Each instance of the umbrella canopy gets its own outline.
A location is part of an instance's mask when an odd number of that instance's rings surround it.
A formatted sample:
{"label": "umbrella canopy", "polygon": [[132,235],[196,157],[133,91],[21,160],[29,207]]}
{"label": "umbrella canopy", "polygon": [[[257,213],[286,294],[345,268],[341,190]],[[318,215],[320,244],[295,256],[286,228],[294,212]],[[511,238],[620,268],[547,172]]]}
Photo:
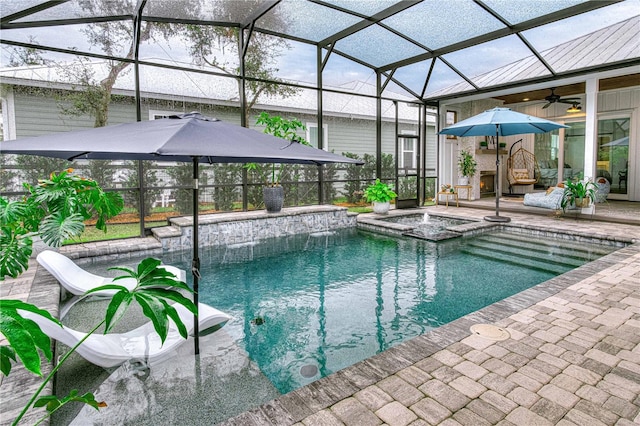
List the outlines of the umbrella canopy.
{"label": "umbrella canopy", "polygon": [[209,118],[197,113],[188,113],[157,120],[143,121],[77,131],[59,133],[10,141],[0,142],[0,151],[5,154],[22,154],[69,159],[117,159],[191,162],[194,157],[200,157],[200,162],[211,163],[243,163],[250,162],[269,163],[290,163],[305,164],[348,163],[362,164],[362,162],[298,143],[293,143],[289,141],[213,118]]}
{"label": "umbrella canopy", "polygon": [[519,134],[536,133],[544,133],[567,126],[562,125],[549,120],[517,112],[510,109],[497,107],[483,112],[477,115],[461,121],[450,126],[442,130],[440,134],[452,135],[461,137],[474,136],[506,136]]}
{"label": "umbrella canopy", "polygon": [[[73,160],[78,159],[117,159],[192,162],[194,179],[193,196],[193,221],[192,244],[193,254],[192,267],[194,294],[194,304],[198,307],[198,288],[200,263],[198,251],[198,166],[200,162],[213,163],[289,163],[306,164],[349,163],[362,165],[363,162],[276,137],[195,113],[188,113],[163,119],[130,123],[0,142],[0,153],[35,155]],[[194,316],[195,353],[199,354],[198,321]]]}
{"label": "umbrella canopy", "polygon": [[625,146],[629,146],[629,136],[626,136],[613,141],[606,144],[601,145],[601,147],[608,147]]}
{"label": "umbrella canopy", "polygon": [[[479,136],[496,136],[496,147],[499,146],[498,142],[499,136],[504,136],[531,133],[544,133],[567,126],[548,120],[514,111],[508,108],[501,108],[497,107],[483,112],[477,115],[461,121],[450,126],[439,132],[440,134],[451,135],[462,137]],[[496,210],[495,216],[491,216],[485,217],[486,220],[497,222],[508,222],[509,218],[499,216],[499,184],[500,166],[499,149],[496,149]]]}

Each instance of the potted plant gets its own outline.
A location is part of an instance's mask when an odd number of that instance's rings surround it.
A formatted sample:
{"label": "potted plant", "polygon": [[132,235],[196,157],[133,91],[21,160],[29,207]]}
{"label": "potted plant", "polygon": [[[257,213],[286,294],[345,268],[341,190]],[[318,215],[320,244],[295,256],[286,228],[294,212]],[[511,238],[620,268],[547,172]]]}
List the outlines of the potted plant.
{"label": "potted plant", "polygon": [[373,207],[374,213],[385,214],[389,211],[390,205],[390,201],[396,198],[398,196],[389,185],[380,181],[380,179],[376,179],[376,182],[370,185],[365,189],[364,194],[367,201],[373,203]]}
{"label": "potted plant", "polygon": [[[22,420],[31,408],[47,407],[39,420],[39,414],[34,414],[35,425],[43,422],[54,412],[67,403],[78,402],[86,404],[98,410],[102,407],[106,407],[106,403],[97,401],[91,391],[81,395],[75,388],[66,396],[60,397],[53,395],[40,396],[48,383],[52,383],[54,376],[60,367],[79,346],[103,325],[105,334],[113,328],[131,304],[140,303],[144,315],[150,319],[163,344],[167,336],[169,319],[173,320],[183,338],[188,338],[187,329],[182,321],[167,310],[156,307],[166,307],[168,302],[177,302],[195,314],[196,306],[181,293],[192,291],[185,283],[178,281],[172,273],[160,267],[160,260],[149,258],[142,261],[136,271],[126,268],[112,268],[126,272],[109,285],[97,287],[91,291],[116,290],[104,319],[80,339],[66,354],[56,361],[55,365],[47,375],[43,375],[41,354],[48,363],[53,360],[52,344],[48,334],[38,324],[24,315],[39,315],[54,324],[63,325],[48,312],[32,304],[12,299],[3,299],[0,305],[0,332],[4,340],[0,346],[0,371],[6,378],[11,373],[13,365],[20,363],[27,371],[44,378],[43,382],[15,418],[12,424],[23,424]],[[3,224],[0,233],[3,244],[0,254],[0,281],[8,276],[15,278],[28,269],[35,237],[51,247],[59,247],[64,240],[81,235],[85,228],[85,219],[96,218],[96,228],[106,232],[107,220],[119,214],[124,206],[122,196],[115,192],[106,192],[93,180],[74,175],[71,168],[58,173],[52,173],[48,179],[40,179],[37,185],[23,184],[28,193],[19,200],[11,200],[0,196],[0,217]],[[138,284],[133,290],[117,284],[119,278],[134,278]]]}
{"label": "potted plant", "polygon": [[446,193],[444,192],[449,192],[453,193],[455,191],[451,184],[444,184],[440,186],[442,187],[440,192]]}
{"label": "potted plant", "polygon": [[[282,209],[284,202],[284,190],[280,183],[280,179],[283,168],[282,164],[277,165],[274,163],[269,166],[262,165],[255,163],[249,163],[244,166],[248,170],[256,172],[264,182],[263,193],[263,202],[268,213],[277,213]],[[294,140],[306,145],[310,145],[307,141],[296,134],[296,130],[306,130],[306,126],[298,119],[285,119],[278,115],[271,116],[268,112],[262,112],[256,120],[256,124],[261,125],[265,125],[264,133],[265,133],[288,140]]]}
{"label": "potted plant", "polygon": [[459,179],[459,185],[469,185],[469,179],[475,175],[477,164],[472,154],[468,151],[463,149],[460,153],[458,159],[458,165],[461,176]]}
{"label": "potted plant", "polygon": [[481,140],[479,144],[481,150],[485,150],[488,149],[488,142],[485,140]]}
{"label": "potted plant", "polygon": [[564,191],[561,202],[561,208],[565,211],[567,207],[575,206],[575,208],[581,208],[588,207],[591,203],[595,202],[595,185],[590,181],[580,181],[574,182],[567,180],[564,184]]}
{"label": "potted plant", "polygon": [[500,142],[499,144],[499,148],[502,149],[506,148],[506,142]]}

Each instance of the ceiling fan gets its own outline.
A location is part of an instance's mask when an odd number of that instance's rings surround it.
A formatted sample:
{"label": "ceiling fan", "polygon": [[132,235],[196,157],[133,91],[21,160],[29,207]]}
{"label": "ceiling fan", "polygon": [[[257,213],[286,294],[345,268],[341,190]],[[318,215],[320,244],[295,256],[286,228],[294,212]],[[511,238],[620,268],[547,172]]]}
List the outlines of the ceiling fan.
{"label": "ceiling fan", "polygon": [[551,88],[551,94],[544,98],[548,103],[541,108],[545,109],[548,108],[551,104],[556,103],[560,103],[571,104],[577,106],[581,102],[581,98],[562,98],[561,96],[554,93],[555,88]]}

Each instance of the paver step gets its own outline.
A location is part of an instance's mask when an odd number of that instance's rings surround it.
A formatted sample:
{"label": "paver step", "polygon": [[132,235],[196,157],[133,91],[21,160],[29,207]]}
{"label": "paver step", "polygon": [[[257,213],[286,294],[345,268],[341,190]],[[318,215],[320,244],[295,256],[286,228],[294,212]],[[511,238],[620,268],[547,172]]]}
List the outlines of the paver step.
{"label": "paver step", "polygon": [[586,262],[585,258],[564,255],[554,252],[550,252],[544,249],[536,248],[524,247],[513,244],[506,244],[496,241],[472,240],[467,245],[492,252],[500,253],[504,253],[509,255],[522,257],[528,259],[533,259],[542,262],[557,264],[571,269],[580,266]]}
{"label": "paver step", "polygon": [[509,247],[513,247],[524,248],[547,255],[559,256],[565,258],[579,259],[581,263],[595,259],[611,252],[610,248],[594,246],[593,244],[581,245],[572,241],[556,240],[538,240],[532,241],[526,236],[506,234],[487,234],[479,237],[478,240],[496,243]]}
{"label": "paver step", "polygon": [[557,275],[564,273],[571,269],[571,267],[554,263],[546,262],[528,258],[503,252],[490,251],[483,248],[468,246],[460,249],[462,253],[486,259],[507,263],[545,272]]}
{"label": "paver step", "polygon": [[[568,248],[574,250],[587,251],[591,253],[595,253],[600,256],[611,253],[611,248],[604,245],[592,244],[582,244],[577,241],[554,238],[548,238],[541,240],[537,240],[536,243],[550,247]],[[520,242],[524,241],[525,242],[531,243],[531,236],[526,234],[508,233],[510,232],[503,232],[499,234],[501,238]],[[487,238],[496,234],[486,234]]]}

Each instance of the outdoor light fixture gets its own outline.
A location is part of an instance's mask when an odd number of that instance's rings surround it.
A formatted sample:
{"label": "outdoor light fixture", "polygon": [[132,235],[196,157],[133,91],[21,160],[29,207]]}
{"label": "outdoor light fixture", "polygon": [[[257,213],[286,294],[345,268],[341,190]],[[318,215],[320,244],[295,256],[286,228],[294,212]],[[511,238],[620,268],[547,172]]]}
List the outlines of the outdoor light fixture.
{"label": "outdoor light fixture", "polygon": [[576,113],[581,112],[582,108],[576,103],[575,103],[565,111],[568,113]]}

